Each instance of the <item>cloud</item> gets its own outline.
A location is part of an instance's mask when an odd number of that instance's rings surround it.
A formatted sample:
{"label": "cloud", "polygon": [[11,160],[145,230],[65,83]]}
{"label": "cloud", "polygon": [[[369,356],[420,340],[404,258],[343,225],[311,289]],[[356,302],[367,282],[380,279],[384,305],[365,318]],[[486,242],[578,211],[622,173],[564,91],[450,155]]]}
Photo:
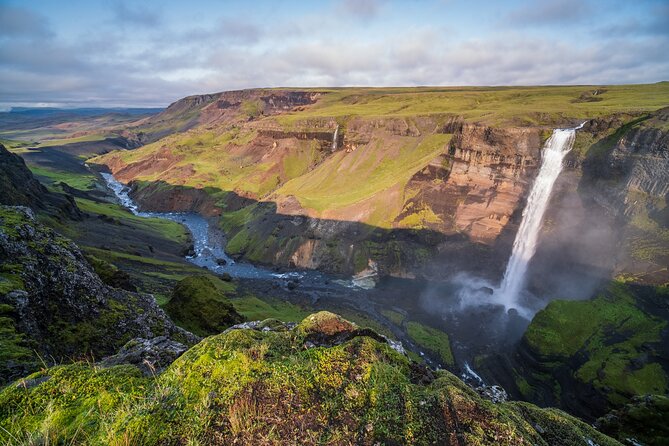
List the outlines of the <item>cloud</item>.
{"label": "cloud", "polygon": [[255,43],[259,41],[263,33],[260,27],[252,23],[236,19],[226,17],[221,19],[217,28],[213,31],[217,36],[222,37],[229,42],[244,43]]}
{"label": "cloud", "polygon": [[161,17],[159,13],[146,7],[138,6],[137,5],[131,6],[122,1],[117,1],[112,4],[112,8],[114,16],[114,20],[121,25],[138,25],[148,27],[155,27],[161,24]]}
{"label": "cloud", "polygon": [[375,18],[380,12],[382,6],[380,0],[341,0],[338,9],[344,13],[361,19],[368,20]]}
{"label": "cloud", "polygon": [[28,9],[0,4],[0,36],[23,37],[45,37],[53,35],[45,17]]}
{"label": "cloud", "polygon": [[552,24],[561,24],[577,22],[584,18],[589,16],[592,12],[591,8],[585,0],[548,0],[540,2],[531,2],[518,9],[517,9],[506,15],[505,21],[511,24],[528,26]]}
{"label": "cloud", "polygon": [[[222,17],[213,17],[189,28],[181,21],[171,23],[165,15],[149,33],[131,33],[108,21],[83,24],[76,34],[48,34],[53,25],[41,14],[23,8],[13,29],[0,38],[0,96],[4,102],[65,102],[102,105],[164,105],[186,95],[261,86],[309,86],[496,85],[577,84],[653,82],[669,78],[669,61],[665,56],[669,35],[658,30],[664,16],[657,14],[642,21],[643,14],[631,17],[657,32],[637,32],[627,35],[594,35],[574,46],[561,32],[532,33],[520,27],[473,34],[451,29],[442,21],[413,22],[404,26],[385,26],[381,20],[375,20],[373,26],[362,26],[359,20],[343,20],[340,16],[316,12],[290,13],[262,23],[259,16],[235,15],[230,10]],[[356,17],[373,17],[378,11],[371,14],[363,10]]]}

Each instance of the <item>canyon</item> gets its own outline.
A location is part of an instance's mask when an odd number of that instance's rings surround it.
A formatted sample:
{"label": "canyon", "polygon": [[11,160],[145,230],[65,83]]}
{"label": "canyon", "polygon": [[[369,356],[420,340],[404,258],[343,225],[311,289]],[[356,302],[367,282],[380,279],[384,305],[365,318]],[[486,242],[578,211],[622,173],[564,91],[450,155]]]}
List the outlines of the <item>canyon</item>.
{"label": "canyon", "polygon": [[[500,393],[492,385],[501,385],[511,398],[562,408],[619,436],[635,424],[628,417],[637,410],[660,411],[669,385],[666,297],[669,257],[667,198],[669,191],[669,83],[597,88],[599,101],[583,100],[594,87],[358,89],[255,89],[187,97],[154,114],[100,129],[99,123],[55,145],[17,142],[1,153],[2,204],[33,207],[38,220],[21,210],[3,209],[2,222],[21,220],[24,230],[17,235],[6,228],[10,247],[41,259],[41,251],[31,252],[30,233],[48,238],[46,252],[76,258],[75,270],[81,271],[99,301],[87,302],[71,325],[82,324],[103,364],[121,364],[138,357],[167,358],[158,368],[179,374],[211,346],[223,341],[228,355],[237,355],[234,341],[249,346],[248,357],[265,365],[269,359],[259,346],[290,333],[330,352],[366,345],[376,351],[399,348],[409,355],[410,380],[421,385],[451,380],[447,372],[425,371],[446,367],[497,404]],[[521,289],[534,300],[531,313],[510,312],[494,293],[503,278],[532,188],[546,159],[551,133],[580,125],[551,192],[545,196],[545,214],[534,224],[537,238]],[[346,322],[328,314],[313,336],[290,324],[244,322],[245,335],[229,332],[206,340],[171,367],[170,363],[199,340],[181,329],[213,336],[235,322],[275,318],[308,325],[307,311],[341,311],[374,329],[351,329]],[[22,306],[44,315],[40,271],[13,269],[2,269],[12,289],[2,290],[8,320],[17,321],[23,291],[40,298]],[[149,314],[154,326],[129,344],[110,336],[106,345],[88,328],[95,313],[110,314],[134,328],[131,314],[138,307]],[[558,445],[558,436],[545,437],[546,418],[523,402],[499,410],[540,426],[515,436]],[[23,335],[38,343],[53,326],[35,330],[15,323],[17,353],[24,354]],[[40,224],[51,226],[79,243],[84,254],[54,235],[42,235]],[[6,374],[8,381],[36,369],[36,362],[32,356]],[[62,312],[81,299],[66,287]],[[248,389],[252,395],[272,399],[262,388]],[[71,281],[70,270],[48,273]],[[76,379],[80,371],[68,368],[69,377],[47,379]],[[47,354],[64,354],[45,342]],[[47,300],[60,301],[59,288]],[[392,359],[393,367],[404,367],[402,360]],[[0,396],[15,402],[9,390]],[[465,401],[486,405],[469,395]],[[217,308],[226,314],[207,314]]]}

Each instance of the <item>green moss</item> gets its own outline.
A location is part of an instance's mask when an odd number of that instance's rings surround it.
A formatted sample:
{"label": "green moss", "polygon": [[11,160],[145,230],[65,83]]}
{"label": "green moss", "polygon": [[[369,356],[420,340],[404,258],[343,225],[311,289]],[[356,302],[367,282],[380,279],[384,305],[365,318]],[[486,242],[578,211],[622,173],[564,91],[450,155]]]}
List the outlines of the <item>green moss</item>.
{"label": "green moss", "polygon": [[454,359],[451,350],[449,338],[447,334],[439,330],[424,325],[414,321],[409,321],[405,323],[408,335],[418,344],[422,347],[439,356],[445,365],[454,366]]}
{"label": "green moss", "polygon": [[597,420],[596,426],[603,432],[617,439],[623,443],[628,443],[627,439],[634,438],[639,443],[650,446],[659,446],[669,444],[669,426],[666,421],[669,417],[669,397],[665,395],[647,395],[634,398],[630,403],[606,416]]}
{"label": "green moss", "polygon": [[17,235],[17,228],[21,225],[26,224],[26,217],[20,212],[18,212],[10,208],[0,206],[0,230],[9,236],[12,237]]}
{"label": "green moss", "polygon": [[[668,389],[667,371],[652,359],[647,358],[648,346],[661,342],[661,334],[668,322],[649,315],[638,307],[631,286],[618,282],[612,284],[605,293],[589,301],[554,301],[535,316],[524,337],[526,344],[540,357],[547,367],[549,363],[573,363],[573,358],[579,358],[580,365],[574,371],[574,377],[581,382],[594,385],[615,405],[622,404],[635,395],[649,393],[665,393]],[[545,380],[553,380],[549,375]]]}
{"label": "green moss", "polygon": [[234,291],[235,287],[211,275],[188,276],[176,284],[170,301],[165,305],[165,309],[171,317],[175,323],[198,335],[204,336],[221,332],[229,326],[242,322],[243,318],[238,313],[225,294]]}
{"label": "green moss", "polygon": [[[417,384],[412,377],[416,367],[386,344],[366,336],[358,336],[332,347],[304,348],[302,334],[307,331],[331,337],[331,322],[351,325],[332,314],[320,313],[302,322],[297,329],[271,331],[235,330],[207,338],[183,354],[162,374],[154,378],[144,378],[132,365],[103,369],[87,364],[54,367],[0,391],[0,441],[11,444],[33,441],[52,444],[212,444],[284,444],[287,438],[298,444],[396,444],[419,445],[437,444],[456,435],[471,445],[576,444],[560,442],[557,432],[567,441],[589,437],[602,446],[617,444],[578,420],[558,411],[546,411],[530,405],[506,404],[494,405],[483,400],[454,376],[444,371],[434,372],[436,379],[428,384]],[[539,434],[532,426],[540,423],[543,433]]]}
{"label": "green moss", "polygon": [[384,309],[380,310],[381,314],[387,318],[396,325],[398,326],[402,326],[402,324],[405,319],[405,315],[402,314],[396,311]]}
{"label": "green moss", "polygon": [[[587,424],[580,420],[562,411],[555,409],[541,409],[527,403],[510,403],[515,406],[524,417],[526,419],[541,432],[544,440],[548,445],[564,446],[568,446],[580,444],[589,444],[593,443],[602,446],[620,446],[618,442],[593,429]],[[589,439],[591,443],[587,443]]]}
{"label": "green moss", "polygon": [[[108,417],[112,413],[116,413],[133,400],[145,396],[150,384],[134,366],[121,366],[108,369],[98,369],[85,364],[75,364],[68,366],[54,367],[47,372],[34,374],[21,383],[4,388],[0,394],[0,439],[5,444],[83,444],[91,439],[91,444],[103,444],[105,439],[104,427],[109,427]],[[31,381],[41,382],[35,386]]]}

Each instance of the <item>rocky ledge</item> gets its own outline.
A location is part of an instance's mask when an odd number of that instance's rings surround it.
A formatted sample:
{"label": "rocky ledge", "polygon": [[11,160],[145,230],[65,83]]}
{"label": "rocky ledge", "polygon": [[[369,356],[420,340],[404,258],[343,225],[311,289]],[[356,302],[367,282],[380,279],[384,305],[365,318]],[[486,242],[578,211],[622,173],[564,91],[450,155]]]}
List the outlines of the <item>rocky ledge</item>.
{"label": "rocky ledge", "polygon": [[0,206],[0,346],[0,384],[25,375],[45,365],[85,358],[96,359],[112,354],[133,338],[151,339],[159,335],[187,345],[193,345],[199,338],[173,324],[151,295],[113,288],[103,283],[74,243],[38,223],[29,208]]}

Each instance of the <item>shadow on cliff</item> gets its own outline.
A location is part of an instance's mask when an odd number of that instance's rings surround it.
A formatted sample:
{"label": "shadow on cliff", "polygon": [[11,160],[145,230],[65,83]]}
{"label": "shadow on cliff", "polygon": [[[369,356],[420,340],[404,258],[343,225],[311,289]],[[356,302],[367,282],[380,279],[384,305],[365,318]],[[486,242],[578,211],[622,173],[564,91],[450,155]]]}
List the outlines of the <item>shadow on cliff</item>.
{"label": "shadow on cliff", "polygon": [[[465,234],[448,235],[429,229],[383,228],[355,221],[324,219],[284,213],[271,201],[259,201],[228,191],[210,187],[200,189],[184,186],[175,186],[162,181],[154,182],[130,182],[132,196],[143,210],[161,212],[196,212],[209,217],[216,217],[227,237],[227,252],[235,257],[262,264],[288,268],[317,269],[328,273],[349,276],[364,270],[377,268],[380,275],[410,278],[438,276],[442,280],[459,269],[472,269],[491,268],[499,259],[495,248],[470,241]],[[435,268],[433,263],[441,260],[442,268]]]}

